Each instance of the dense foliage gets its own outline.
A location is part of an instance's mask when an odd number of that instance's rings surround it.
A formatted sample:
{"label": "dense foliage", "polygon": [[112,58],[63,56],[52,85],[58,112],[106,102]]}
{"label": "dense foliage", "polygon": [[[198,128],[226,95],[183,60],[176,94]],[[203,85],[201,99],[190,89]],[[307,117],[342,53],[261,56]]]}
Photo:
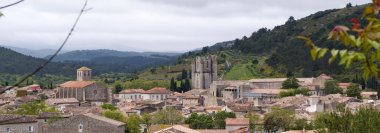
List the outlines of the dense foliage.
{"label": "dense foliage", "polygon": [[306,129],[310,129],[313,127],[304,119],[299,119],[295,117],[295,113],[292,111],[287,110],[279,108],[280,107],[272,107],[269,113],[265,114],[264,119],[264,131],[271,133],[277,132],[280,129],[284,129],[285,131],[290,130],[301,130],[305,128]]}
{"label": "dense foliage", "polygon": [[292,89],[300,87],[301,86],[297,83],[299,82],[298,79],[297,79],[294,77],[290,77],[286,79],[282,84],[282,89]]}
{"label": "dense foliage", "polygon": [[16,111],[16,113],[24,115],[38,115],[43,112],[56,112],[55,108],[53,107],[48,107],[43,103],[45,102],[36,101],[32,101],[34,102],[29,102],[21,104],[21,105]]}
{"label": "dense foliage", "polygon": [[185,119],[185,123],[188,124],[189,124],[190,128],[197,129],[214,129],[212,128],[220,129],[224,129],[226,125],[225,124],[225,120],[228,118],[236,118],[236,117],[235,113],[231,112],[230,112],[221,111],[214,114],[208,114],[210,115],[202,114],[192,113],[189,117]]}
{"label": "dense foliage", "polygon": [[339,83],[335,80],[329,80],[325,82],[325,93],[326,95],[331,94],[335,94],[339,93],[342,94],[343,92],[342,88],[340,88],[337,84]]}
{"label": "dense foliage", "polygon": [[307,88],[299,88],[295,89],[291,89],[284,91],[282,91],[278,94],[279,98],[287,97],[292,96],[294,96],[300,94],[307,96],[309,96],[309,89]]}
{"label": "dense foliage", "polygon": [[362,6],[347,8],[322,11],[296,21],[294,17],[290,17],[284,25],[277,26],[273,29],[262,28],[255,32],[250,36],[235,40],[235,45],[232,47],[244,53],[248,53],[260,55],[267,55],[271,56],[266,61],[267,64],[273,67],[278,71],[284,74],[292,70],[297,76],[315,76],[321,73],[328,73],[341,74],[346,71],[336,63],[328,64],[327,62],[327,58],[323,58],[322,60],[315,62],[312,61],[308,51],[305,51],[306,47],[301,40],[296,39],[296,36],[301,35],[306,35],[308,36],[322,46],[336,47],[329,44],[335,43],[331,41],[326,41],[328,30],[338,23],[349,23],[349,20],[354,17],[360,17],[360,10],[364,8]]}
{"label": "dense foliage", "polygon": [[367,133],[373,133],[378,132],[378,128],[380,124],[380,113],[378,110],[371,108],[359,108],[356,113],[351,112],[351,110],[344,108],[340,108],[336,111],[332,112],[327,112],[317,115],[317,118],[314,123],[316,129],[318,133]]}
{"label": "dense foliage", "polygon": [[348,87],[346,91],[347,96],[351,97],[355,97],[359,99],[361,99],[361,91],[358,84],[352,84],[349,86]]}

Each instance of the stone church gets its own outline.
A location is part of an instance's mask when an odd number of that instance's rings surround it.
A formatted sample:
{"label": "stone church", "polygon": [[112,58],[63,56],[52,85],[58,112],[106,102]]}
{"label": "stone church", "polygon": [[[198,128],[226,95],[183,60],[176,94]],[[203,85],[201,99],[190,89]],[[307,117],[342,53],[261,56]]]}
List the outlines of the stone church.
{"label": "stone church", "polygon": [[110,101],[111,97],[111,93],[109,89],[102,85],[97,83],[91,79],[92,74],[92,70],[86,67],[82,67],[78,69],[77,70],[77,80],[75,81],[69,81],[62,84],[60,84],[56,90],[56,98],[75,98],[79,101],[81,102],[98,103],[106,102]]}
{"label": "stone church", "polygon": [[217,56],[213,55],[206,55],[208,56],[200,57],[196,57],[191,66],[192,70],[192,88],[199,89],[208,89],[213,81],[217,80]]}

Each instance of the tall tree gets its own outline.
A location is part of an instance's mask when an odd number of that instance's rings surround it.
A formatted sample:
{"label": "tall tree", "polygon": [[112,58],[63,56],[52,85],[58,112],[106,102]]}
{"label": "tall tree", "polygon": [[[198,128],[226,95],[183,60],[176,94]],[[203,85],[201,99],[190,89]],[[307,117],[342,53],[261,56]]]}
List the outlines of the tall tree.
{"label": "tall tree", "polygon": [[218,113],[214,114],[214,127],[218,129],[225,129],[225,120],[228,118],[236,118],[236,114],[232,112],[220,111],[221,112],[216,112]]}
{"label": "tall tree", "polygon": [[346,92],[347,96],[351,97],[355,97],[359,99],[361,99],[361,94],[360,96],[361,92],[361,91],[358,84],[352,84],[349,86],[348,87]]}
{"label": "tall tree", "polygon": [[340,87],[339,88],[337,84],[338,82],[334,80],[329,80],[325,82],[325,94],[335,94],[339,93],[342,94],[342,89]]}
{"label": "tall tree", "polygon": [[294,77],[290,77],[286,79],[282,84],[282,88],[285,89],[295,89],[299,87],[300,85],[297,83],[299,82],[298,79],[297,79]]}
{"label": "tall tree", "polygon": [[172,91],[176,91],[177,86],[175,81],[173,77],[172,77],[170,81],[170,90]]}

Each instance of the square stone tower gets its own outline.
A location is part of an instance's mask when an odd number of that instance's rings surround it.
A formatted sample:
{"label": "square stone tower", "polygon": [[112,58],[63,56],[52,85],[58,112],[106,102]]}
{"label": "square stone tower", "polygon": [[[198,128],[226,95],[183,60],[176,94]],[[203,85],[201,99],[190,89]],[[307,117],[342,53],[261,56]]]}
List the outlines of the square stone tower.
{"label": "square stone tower", "polygon": [[217,80],[217,56],[213,55],[206,55],[208,56],[200,57],[196,57],[191,66],[192,70],[192,88],[201,89],[208,89],[210,88],[210,84],[214,81]]}
{"label": "square stone tower", "polygon": [[77,81],[90,81],[91,79],[92,74],[91,72],[92,70],[86,67],[82,67],[78,69],[77,70]]}

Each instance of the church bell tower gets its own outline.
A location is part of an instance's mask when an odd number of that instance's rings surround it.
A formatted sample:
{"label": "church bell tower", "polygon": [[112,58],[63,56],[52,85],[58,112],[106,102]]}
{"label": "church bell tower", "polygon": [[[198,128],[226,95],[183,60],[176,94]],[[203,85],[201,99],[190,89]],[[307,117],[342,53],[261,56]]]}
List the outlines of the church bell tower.
{"label": "church bell tower", "polygon": [[88,68],[83,66],[84,67],[82,67],[78,69],[77,70],[77,81],[87,81],[91,80],[92,73],[91,72],[92,70]]}

